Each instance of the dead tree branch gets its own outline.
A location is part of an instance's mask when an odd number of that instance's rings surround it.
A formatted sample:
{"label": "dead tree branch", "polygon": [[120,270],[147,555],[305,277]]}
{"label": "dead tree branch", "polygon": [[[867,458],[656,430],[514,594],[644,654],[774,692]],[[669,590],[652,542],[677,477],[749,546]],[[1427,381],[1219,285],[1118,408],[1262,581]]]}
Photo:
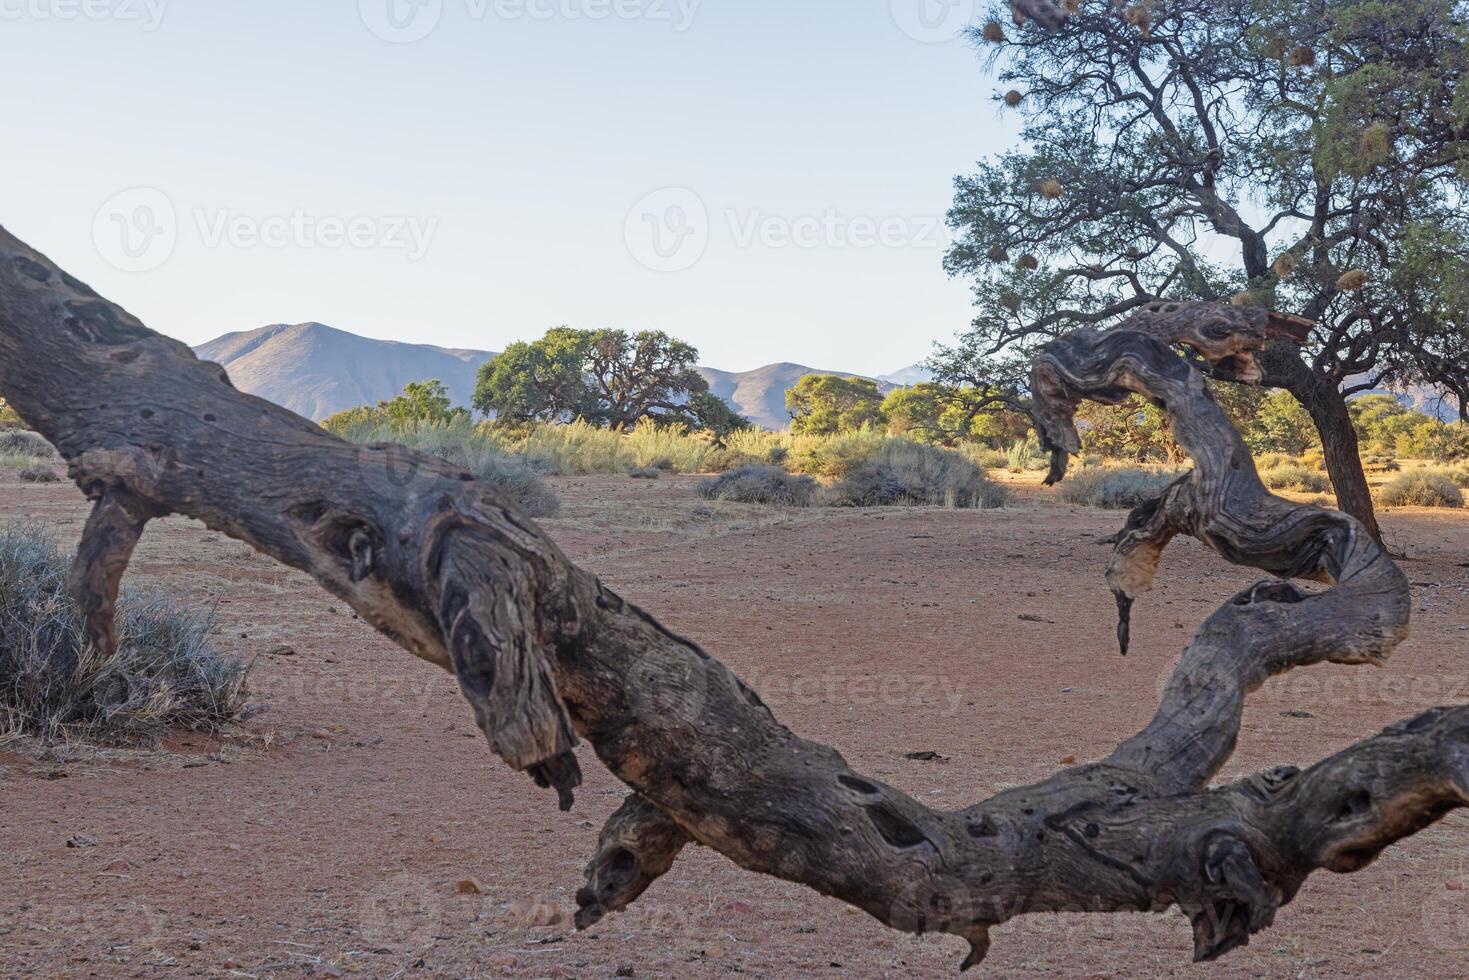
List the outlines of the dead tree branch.
{"label": "dead tree branch", "polygon": [[800,883],[864,910],[895,929],[960,935],[972,946],[966,967],[983,959],[991,927],[1023,914],[1051,911],[1131,911],[1180,906],[1193,919],[1197,957],[1219,956],[1267,925],[1313,870],[1357,871],[1389,845],[1469,803],[1469,708],[1434,710],[1300,772],[1281,769],[1233,786],[1204,789],[1236,744],[1244,695],[1271,673],[1322,661],[1375,662],[1388,655],[1407,629],[1408,585],[1392,562],[1349,517],[1276,499],[1264,490],[1238,436],[1170,343],[1188,343],[1208,358],[1245,366],[1270,327],[1254,314],[1194,306],[1154,307],[1131,329],[1075,334],[1050,346],[1036,365],[1039,412],[1058,465],[1078,447],[1070,413],[1082,398],[1114,399],[1136,391],[1163,404],[1198,468],[1128,520],[1108,575],[1125,608],[1150,585],[1162,549],[1175,533],[1194,534],[1230,561],[1335,585],[1313,594],[1277,579],[1235,597],[1194,638],[1151,725],[1108,758],[956,812],[938,811],[851,769],[834,749],[795,736],[722,664],[577,568],[513,502],[445,462],[394,446],[352,446],[280,408],[232,389],[223,371],[145,326],[0,229],[0,393],[62,452],[78,485],[98,503],[79,551],[74,581],[95,644],[112,645],[111,608],[132,548],[149,518],[182,513],[309,574],[405,649],[455,673],[493,750],[570,803],[580,775],[573,749],[579,737],[635,793],[607,826],[579,897],[581,926],[632,902],[692,842],[713,848],[747,869]]}

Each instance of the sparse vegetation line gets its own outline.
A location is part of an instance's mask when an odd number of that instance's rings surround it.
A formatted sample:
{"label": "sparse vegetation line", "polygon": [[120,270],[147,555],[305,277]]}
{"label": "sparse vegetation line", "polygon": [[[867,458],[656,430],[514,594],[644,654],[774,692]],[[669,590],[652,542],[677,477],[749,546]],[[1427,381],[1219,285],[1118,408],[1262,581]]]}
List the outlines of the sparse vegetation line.
{"label": "sparse vegetation line", "polygon": [[507,494],[442,459],[398,447],[351,445],[283,409],[233,391],[223,372],[101,298],[6,232],[0,231],[0,392],[62,452],[78,485],[97,502],[71,578],[95,647],[111,653],[110,608],[132,548],[148,519],[181,512],[309,574],[407,650],[453,671],[494,751],[571,805],[581,775],[573,749],[580,736],[635,794],[608,826],[579,897],[583,925],[632,901],[690,839],[715,849],[747,869],[807,885],[911,933],[953,933],[971,944],[966,967],[984,958],[992,926],[1018,915],[1057,910],[1123,911],[1179,905],[1193,919],[1196,956],[1209,959],[1249,941],[1315,870],[1357,871],[1389,845],[1469,803],[1469,708],[1441,709],[1408,721],[1302,772],[1281,769],[1212,792],[1203,787],[1235,748],[1243,696],[1269,674],[1327,660],[1355,664],[1384,658],[1407,631],[1408,584],[1392,562],[1352,518],[1273,497],[1262,486],[1241,440],[1169,340],[1241,366],[1265,335],[1249,317],[1194,306],[1168,311],[1166,339],[1129,330],[1073,335],[1047,349],[1038,366],[1055,479],[1079,444],[1070,414],[1080,400],[1139,392],[1164,404],[1197,469],[1130,517],[1109,576],[1125,605],[1144,590],[1171,535],[1193,533],[1231,560],[1285,575],[1334,580],[1335,589],[1310,595],[1281,580],[1257,585],[1233,599],[1200,630],[1168,687],[1157,721],[1102,763],[1079,766],[960,811],[938,811],[850,768],[834,749],[798,738],[725,666],[574,566]]}

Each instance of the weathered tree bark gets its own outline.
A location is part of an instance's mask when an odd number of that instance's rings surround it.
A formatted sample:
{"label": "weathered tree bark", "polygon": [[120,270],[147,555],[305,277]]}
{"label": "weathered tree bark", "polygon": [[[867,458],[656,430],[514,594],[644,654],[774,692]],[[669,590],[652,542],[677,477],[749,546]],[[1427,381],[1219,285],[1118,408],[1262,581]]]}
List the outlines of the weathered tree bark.
{"label": "weathered tree bark", "polygon": [[1347,400],[1338,387],[1319,378],[1304,361],[1299,347],[1289,343],[1275,343],[1268,346],[1262,358],[1266,373],[1265,383],[1287,390],[1309,414],[1321,438],[1323,458],[1334,489],[1339,509],[1357,519],[1378,542],[1383,539],[1365,469],[1361,459],[1359,441],[1348,407]]}
{"label": "weathered tree bark", "polygon": [[[1074,334],[1050,346],[1036,364],[1037,405],[1059,478],[1078,443],[1071,413],[1082,399],[1144,394],[1164,405],[1198,468],[1128,520],[1108,574],[1124,614],[1151,583],[1161,551],[1175,533],[1193,534],[1226,559],[1279,575],[1236,596],[1207,622],[1187,649],[1153,722],[1109,757],[958,811],[938,811],[851,769],[835,750],[797,737],[728,669],[572,564],[515,504],[447,463],[394,446],[354,447],[280,408],[234,390],[221,369],[154,333],[0,229],[0,392],[66,456],[73,479],[97,504],[78,555],[74,581],[94,644],[111,650],[110,608],[130,552],[149,518],[183,513],[309,574],[406,649],[455,673],[494,751],[570,802],[580,775],[573,749],[579,736],[634,793],[605,828],[578,899],[583,927],[636,899],[691,842],[713,848],[745,868],[807,885],[908,932],[948,932],[970,942],[969,967],[984,958],[990,927],[1029,912],[1183,909],[1193,921],[1196,956],[1209,959],[1249,941],[1315,870],[1357,871],[1388,846],[1469,802],[1469,708],[1441,709],[1400,724],[1303,772],[1287,768],[1219,789],[1204,788],[1235,747],[1244,696],[1271,674],[1318,662],[1371,663],[1386,657],[1408,629],[1408,584],[1387,555],[1351,517],[1277,499],[1262,488],[1249,455],[1201,380],[1169,346],[1181,342],[1246,377],[1272,328],[1265,315],[1200,304],[1157,304],[1117,331]],[[1311,594],[1284,581],[1293,576],[1335,583]]]}

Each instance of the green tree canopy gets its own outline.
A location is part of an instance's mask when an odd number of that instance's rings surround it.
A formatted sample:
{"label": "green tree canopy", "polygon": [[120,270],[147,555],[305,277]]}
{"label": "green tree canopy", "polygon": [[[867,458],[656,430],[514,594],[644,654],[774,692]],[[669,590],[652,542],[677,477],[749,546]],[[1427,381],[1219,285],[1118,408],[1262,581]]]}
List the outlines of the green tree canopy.
{"label": "green tree canopy", "polygon": [[379,405],[380,409],[390,422],[401,425],[423,422],[430,423],[448,423],[455,413],[445,384],[437,379],[418,382],[409,382],[398,396]]}
{"label": "green tree canopy", "polygon": [[826,435],[883,423],[883,396],[875,380],[826,374],[804,375],[786,394],[786,405],[792,419],[792,431],[799,434]]}
{"label": "green tree canopy", "polygon": [[386,426],[396,429],[408,428],[420,424],[448,424],[459,416],[468,416],[468,409],[454,408],[445,384],[436,378],[424,381],[409,382],[397,396],[373,406],[359,406],[336,413],[322,422],[323,427],[335,434],[342,435],[356,428]]}
{"label": "green tree canopy", "polygon": [[1277,342],[1263,359],[1269,386],[1288,389],[1313,415],[1343,507],[1377,529],[1345,399],[1383,383],[1429,380],[1469,396],[1469,273],[1469,92],[1460,85],[1469,62],[1465,0],[1173,0],[1129,5],[1088,2],[1054,32],[1034,24],[973,35],[992,51],[1007,104],[1023,118],[1023,149],[984,161],[976,173],[960,178],[950,220],[959,235],[947,259],[949,271],[972,281],[977,309],[971,331],[934,359],[942,381],[1013,386],[1023,396],[1023,379],[1005,366],[1029,361],[1033,347],[1077,326],[1106,326],[1156,298],[1231,298],[1300,314],[1321,324],[1305,347]]}
{"label": "green tree canopy", "polygon": [[1469,457],[1469,425],[1461,421],[1451,425],[1438,418],[1404,405],[1394,396],[1386,394],[1372,394],[1352,401],[1351,411],[1362,442],[1375,452],[1410,458],[1443,461],[1455,461]]}
{"label": "green tree canopy", "polygon": [[627,429],[643,418],[710,429],[720,436],[750,424],[709,393],[707,381],[696,371],[697,349],[660,331],[578,330],[563,326],[550,330],[539,341],[517,343],[480,369],[474,400],[475,409],[508,421],[568,421],[577,419]]}
{"label": "green tree canopy", "polygon": [[888,394],[881,407],[881,415],[891,432],[926,442],[948,446],[963,442],[984,442],[997,446],[1025,438],[1030,426],[1029,419],[1020,412],[989,410],[986,393],[974,388],[928,382],[896,389]]}

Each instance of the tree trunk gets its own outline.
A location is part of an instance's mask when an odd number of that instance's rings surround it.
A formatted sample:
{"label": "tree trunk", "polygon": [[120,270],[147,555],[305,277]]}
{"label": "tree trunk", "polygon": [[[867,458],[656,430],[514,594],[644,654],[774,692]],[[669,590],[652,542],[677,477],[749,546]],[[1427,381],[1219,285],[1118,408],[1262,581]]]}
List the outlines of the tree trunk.
{"label": "tree trunk", "polygon": [[[71,578],[91,641],[105,658],[116,650],[111,610],[131,552],[150,519],[183,513],[309,574],[405,649],[454,672],[493,751],[573,805],[579,737],[633,793],[606,825],[577,898],[579,927],[628,905],[693,843],[713,848],[746,869],[806,885],[908,933],[947,932],[968,942],[967,968],[984,959],[992,926],[1035,912],[1184,910],[1192,922],[1195,958],[1212,959],[1250,941],[1316,870],[1358,871],[1389,846],[1469,804],[1469,708],[1431,710],[1302,771],[1287,767],[1210,790],[1207,785],[1235,750],[1246,696],[1273,675],[1318,663],[1380,664],[1408,634],[1409,583],[1391,559],[1352,517],[1269,495],[1245,446],[1196,372],[1170,346],[1181,342],[1251,378],[1266,336],[1263,313],[1205,304],[1158,304],[1115,331],[1077,333],[1046,346],[1035,364],[1035,410],[1059,480],[1079,443],[1073,411],[1084,398],[1113,402],[1138,393],[1164,406],[1197,467],[1127,519],[1107,574],[1124,616],[1151,584],[1169,539],[1190,533],[1227,560],[1278,575],[1233,597],[1208,619],[1184,652],[1151,723],[1108,756],[959,810],[938,810],[852,769],[834,749],[798,737],[729,669],[573,564],[513,501],[446,462],[396,446],[353,446],[279,407],[232,389],[224,370],[150,330],[0,228],[0,392],[67,458],[72,478],[95,501]],[[1327,590],[1298,590],[1289,577],[1331,582]]]}
{"label": "tree trunk", "polygon": [[1345,399],[1339,389],[1310,375],[1309,387],[1304,392],[1292,390],[1292,394],[1306,409],[1315,424],[1322,441],[1325,464],[1335,491],[1338,508],[1357,519],[1378,542],[1382,542],[1383,536],[1375,511],[1375,505],[1360,454],[1359,439]]}
{"label": "tree trunk", "polygon": [[1355,518],[1377,542],[1383,543],[1382,533],[1375,511],[1375,506],[1360,455],[1359,441],[1346,401],[1338,386],[1319,377],[1305,361],[1298,345],[1290,343],[1271,343],[1261,354],[1260,361],[1264,369],[1264,384],[1286,390],[1307,410],[1321,438],[1326,467],[1334,488],[1339,509]]}

